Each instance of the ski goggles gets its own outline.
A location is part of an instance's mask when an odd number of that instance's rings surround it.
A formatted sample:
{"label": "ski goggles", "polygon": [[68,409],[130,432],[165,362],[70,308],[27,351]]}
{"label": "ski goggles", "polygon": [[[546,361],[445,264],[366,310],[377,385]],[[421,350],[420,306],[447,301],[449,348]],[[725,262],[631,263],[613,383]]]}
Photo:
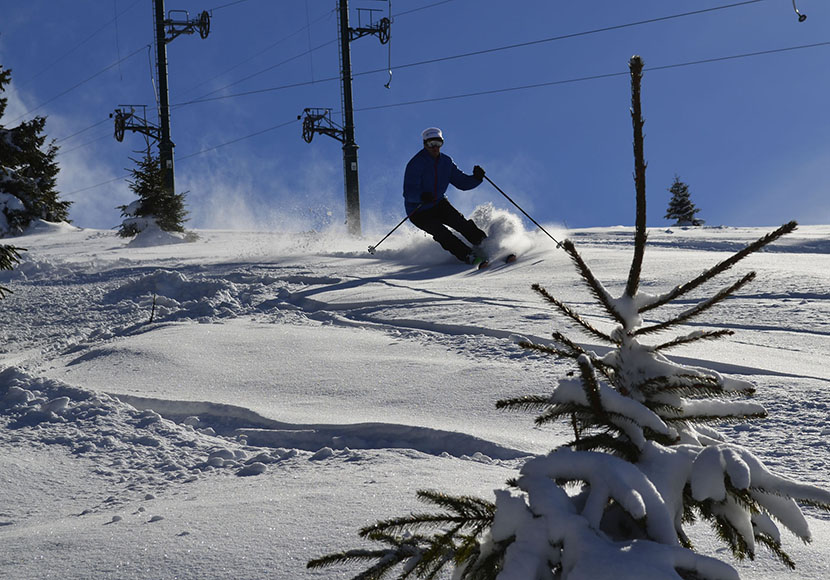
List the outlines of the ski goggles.
{"label": "ski goggles", "polygon": [[441,147],[443,144],[443,140],[437,139],[431,139],[426,141],[425,142],[425,146],[431,148],[437,147]]}

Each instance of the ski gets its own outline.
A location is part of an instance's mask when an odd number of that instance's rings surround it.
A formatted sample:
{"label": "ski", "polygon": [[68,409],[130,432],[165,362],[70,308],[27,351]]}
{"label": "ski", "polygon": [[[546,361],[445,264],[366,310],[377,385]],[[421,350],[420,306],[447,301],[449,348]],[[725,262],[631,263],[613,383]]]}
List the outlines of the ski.
{"label": "ski", "polygon": [[[480,262],[478,262],[477,269],[481,270],[489,267],[491,263],[487,258],[482,258]],[[503,258],[503,262],[506,264],[511,264],[517,260],[516,254],[511,253]]]}

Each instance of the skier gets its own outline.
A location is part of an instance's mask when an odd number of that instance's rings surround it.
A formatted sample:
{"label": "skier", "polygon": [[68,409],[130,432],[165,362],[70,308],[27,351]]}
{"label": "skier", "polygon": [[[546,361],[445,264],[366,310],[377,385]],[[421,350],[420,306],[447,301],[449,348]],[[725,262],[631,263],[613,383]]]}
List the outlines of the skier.
{"label": "skier", "polygon": [[[434,126],[422,131],[423,147],[407,164],[404,179],[404,189],[405,209],[410,220],[414,225],[430,234],[446,250],[463,262],[483,267],[487,265],[487,258],[478,247],[487,236],[472,220],[467,219],[451,205],[445,194],[449,184],[461,190],[470,190],[481,184],[486,172],[477,164],[473,169],[473,174],[469,175],[460,171],[451,158],[440,151],[444,141],[442,131]],[[464,236],[474,247],[468,246],[449,230],[448,226]]]}

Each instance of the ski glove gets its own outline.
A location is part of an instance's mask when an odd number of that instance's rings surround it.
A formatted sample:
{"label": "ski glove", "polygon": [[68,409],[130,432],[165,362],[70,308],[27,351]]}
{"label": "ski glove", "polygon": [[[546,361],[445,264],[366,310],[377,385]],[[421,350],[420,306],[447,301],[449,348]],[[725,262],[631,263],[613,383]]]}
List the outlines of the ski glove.
{"label": "ski glove", "polygon": [[421,201],[422,204],[427,203],[428,203],[434,200],[434,196],[432,192],[423,192],[420,197]]}
{"label": "ski glove", "polygon": [[473,167],[473,175],[476,179],[481,180],[483,180],[485,176],[485,172],[483,168],[477,165]]}

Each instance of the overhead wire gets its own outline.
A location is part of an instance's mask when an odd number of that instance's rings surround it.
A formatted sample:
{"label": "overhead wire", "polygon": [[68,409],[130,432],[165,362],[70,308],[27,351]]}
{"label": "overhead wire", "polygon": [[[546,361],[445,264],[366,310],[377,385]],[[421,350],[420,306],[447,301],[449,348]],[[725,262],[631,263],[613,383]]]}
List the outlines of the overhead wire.
{"label": "overhead wire", "polygon": [[420,7],[412,9],[402,12],[395,14],[395,17],[397,17],[405,15],[427,9],[454,1],[455,0],[441,0],[441,1]]}
{"label": "overhead wire", "polygon": [[[766,0],[744,0],[740,2],[665,16],[642,20],[623,24],[615,25],[550,37],[469,52],[415,62],[394,67],[396,70],[476,56],[564,40],[597,34],[682,18],[758,3]],[[378,70],[365,72],[359,74],[372,74]]]}
{"label": "overhead wire", "polygon": [[55,140],[56,143],[60,143],[66,141],[84,133],[85,132],[98,126],[110,120],[108,119],[104,119],[76,132],[64,137],[59,138]]}
{"label": "overhead wire", "polygon": [[[400,69],[495,52],[582,36],[675,19],[730,8],[758,3],[765,0],[747,0],[736,3],[618,25],[488,49],[396,66],[394,69]],[[627,71],[600,74],[560,80],[453,95],[359,108],[355,111],[368,111],[448,100],[467,98],[597,80],[631,74]],[[726,61],[805,49],[830,46],[830,41],[766,50],[658,66],[646,67],[645,71],[657,71]],[[300,82],[280,86],[209,98],[201,98],[173,105],[177,107],[193,104],[294,88],[324,82],[339,80],[338,76],[307,82]],[[179,161],[194,157],[281,128],[294,124],[298,120],[291,120],[212,147],[179,157]],[[389,71],[386,68],[355,73],[354,77]],[[400,14],[400,15],[447,3],[454,0],[446,0]],[[296,59],[331,43],[330,42],[293,57],[286,62]],[[111,183],[117,179],[72,192],[76,193]],[[273,65],[268,70],[280,65]]]}
{"label": "overhead wire", "polygon": [[224,8],[242,3],[249,1],[250,0],[238,0],[228,3],[209,9],[208,12],[212,12],[217,11]]}
{"label": "overhead wire", "polygon": [[83,85],[123,62],[129,59],[136,54],[146,48],[146,44],[124,58],[118,60],[84,80],[76,84],[47,100],[41,103],[35,107],[20,115],[11,121],[11,124],[22,118],[38,110],[44,106],[73,91]]}
{"label": "overhead wire", "polygon": [[[313,21],[308,22],[306,26],[268,46],[246,59],[205,81],[186,91],[185,94],[233,70],[291,38],[305,31],[309,31],[309,46],[310,44],[310,30],[311,26],[331,16],[336,10],[332,9]],[[241,79],[195,98],[183,104],[190,104],[204,100],[213,100],[204,98],[218,92],[224,90],[267,72],[303,56],[310,55],[314,52],[336,42],[336,39],[318,46],[292,58],[268,67]],[[431,4],[392,15],[390,13],[390,19],[427,9],[451,2],[456,0],[443,0]],[[246,0],[241,0],[219,7],[229,6]],[[391,72],[392,68],[387,66],[387,72]],[[308,21],[308,12],[306,11],[307,20]]]}
{"label": "overhead wire", "polygon": [[[391,67],[393,71],[465,58],[569,39],[650,24],[732,8],[759,3],[766,0],[744,0],[740,2],[643,20],[584,31],[485,49],[408,63]],[[226,89],[242,81],[238,81],[195,99],[180,103],[173,106],[181,106],[258,94],[313,84],[306,82],[248,91],[215,97],[207,98],[210,94]],[[389,73],[390,67],[353,73],[353,77],[363,76],[382,72]],[[320,79],[314,82],[327,82],[339,80],[339,76]],[[453,0],[446,0],[420,9],[436,6]],[[328,43],[312,50],[316,50],[328,45]]]}
{"label": "overhead wire", "polygon": [[[598,80],[630,75],[630,70],[606,73],[574,78],[510,87],[453,95],[388,104],[363,107],[354,110],[357,112],[362,112],[451,100],[533,89]],[[644,72],[654,72],[686,67],[788,52],[798,50],[830,46],[830,41],[816,43],[726,56],[648,67],[644,67]],[[177,158],[181,160],[188,159],[281,128],[297,123],[297,118],[230,141]],[[114,179],[92,186],[71,192],[65,195],[78,193],[114,182],[119,179]]]}
{"label": "overhead wire", "polygon": [[58,155],[64,155],[77,150],[88,146],[103,139],[112,137],[112,131],[107,131],[107,132],[95,138],[78,145],[69,149],[61,149],[58,153]]}
{"label": "overhead wire", "polygon": [[[429,98],[398,103],[370,106],[355,109],[356,112],[375,110],[465,98],[525,90],[597,80],[630,75],[630,70],[551,81],[466,93],[455,95]],[[648,67],[644,67],[643,72],[654,72],[705,64],[709,64],[727,61],[806,49],[830,46],[830,41],[816,43],[733,55]]]}
{"label": "overhead wire", "polygon": [[[206,98],[213,94],[227,89],[240,83],[260,75],[298,59],[324,47],[335,43],[337,40],[332,40],[314,48],[301,53],[284,60],[229,84],[211,91],[184,104],[190,104],[196,102],[203,102],[209,100],[215,100]],[[180,104],[171,106],[175,107],[183,105]]]}
{"label": "overhead wire", "polygon": [[[185,94],[192,92],[199,87],[236,69],[248,62],[270,50],[282,43],[307,30],[313,25],[331,16],[335,10],[330,10],[317,19],[309,23],[304,27],[286,36],[262,49],[256,53],[219,73],[210,78],[205,80],[185,91]],[[252,75],[216,90],[224,90],[229,87],[249,79],[257,75]],[[257,74],[271,70],[281,65],[274,65]],[[201,96],[206,96],[212,94],[217,91],[213,91]],[[311,51],[298,55],[303,57]]]}
{"label": "overhead wire", "polygon": [[125,14],[138,4],[141,0],[135,0],[135,1],[103,25],[97,29],[83,40],[68,50],[62,51],[61,56],[56,59],[33,76],[21,82],[17,82],[16,85],[19,88],[23,88],[70,55],[97,35],[101,32],[109,27],[113,22],[117,22],[117,18]]}

